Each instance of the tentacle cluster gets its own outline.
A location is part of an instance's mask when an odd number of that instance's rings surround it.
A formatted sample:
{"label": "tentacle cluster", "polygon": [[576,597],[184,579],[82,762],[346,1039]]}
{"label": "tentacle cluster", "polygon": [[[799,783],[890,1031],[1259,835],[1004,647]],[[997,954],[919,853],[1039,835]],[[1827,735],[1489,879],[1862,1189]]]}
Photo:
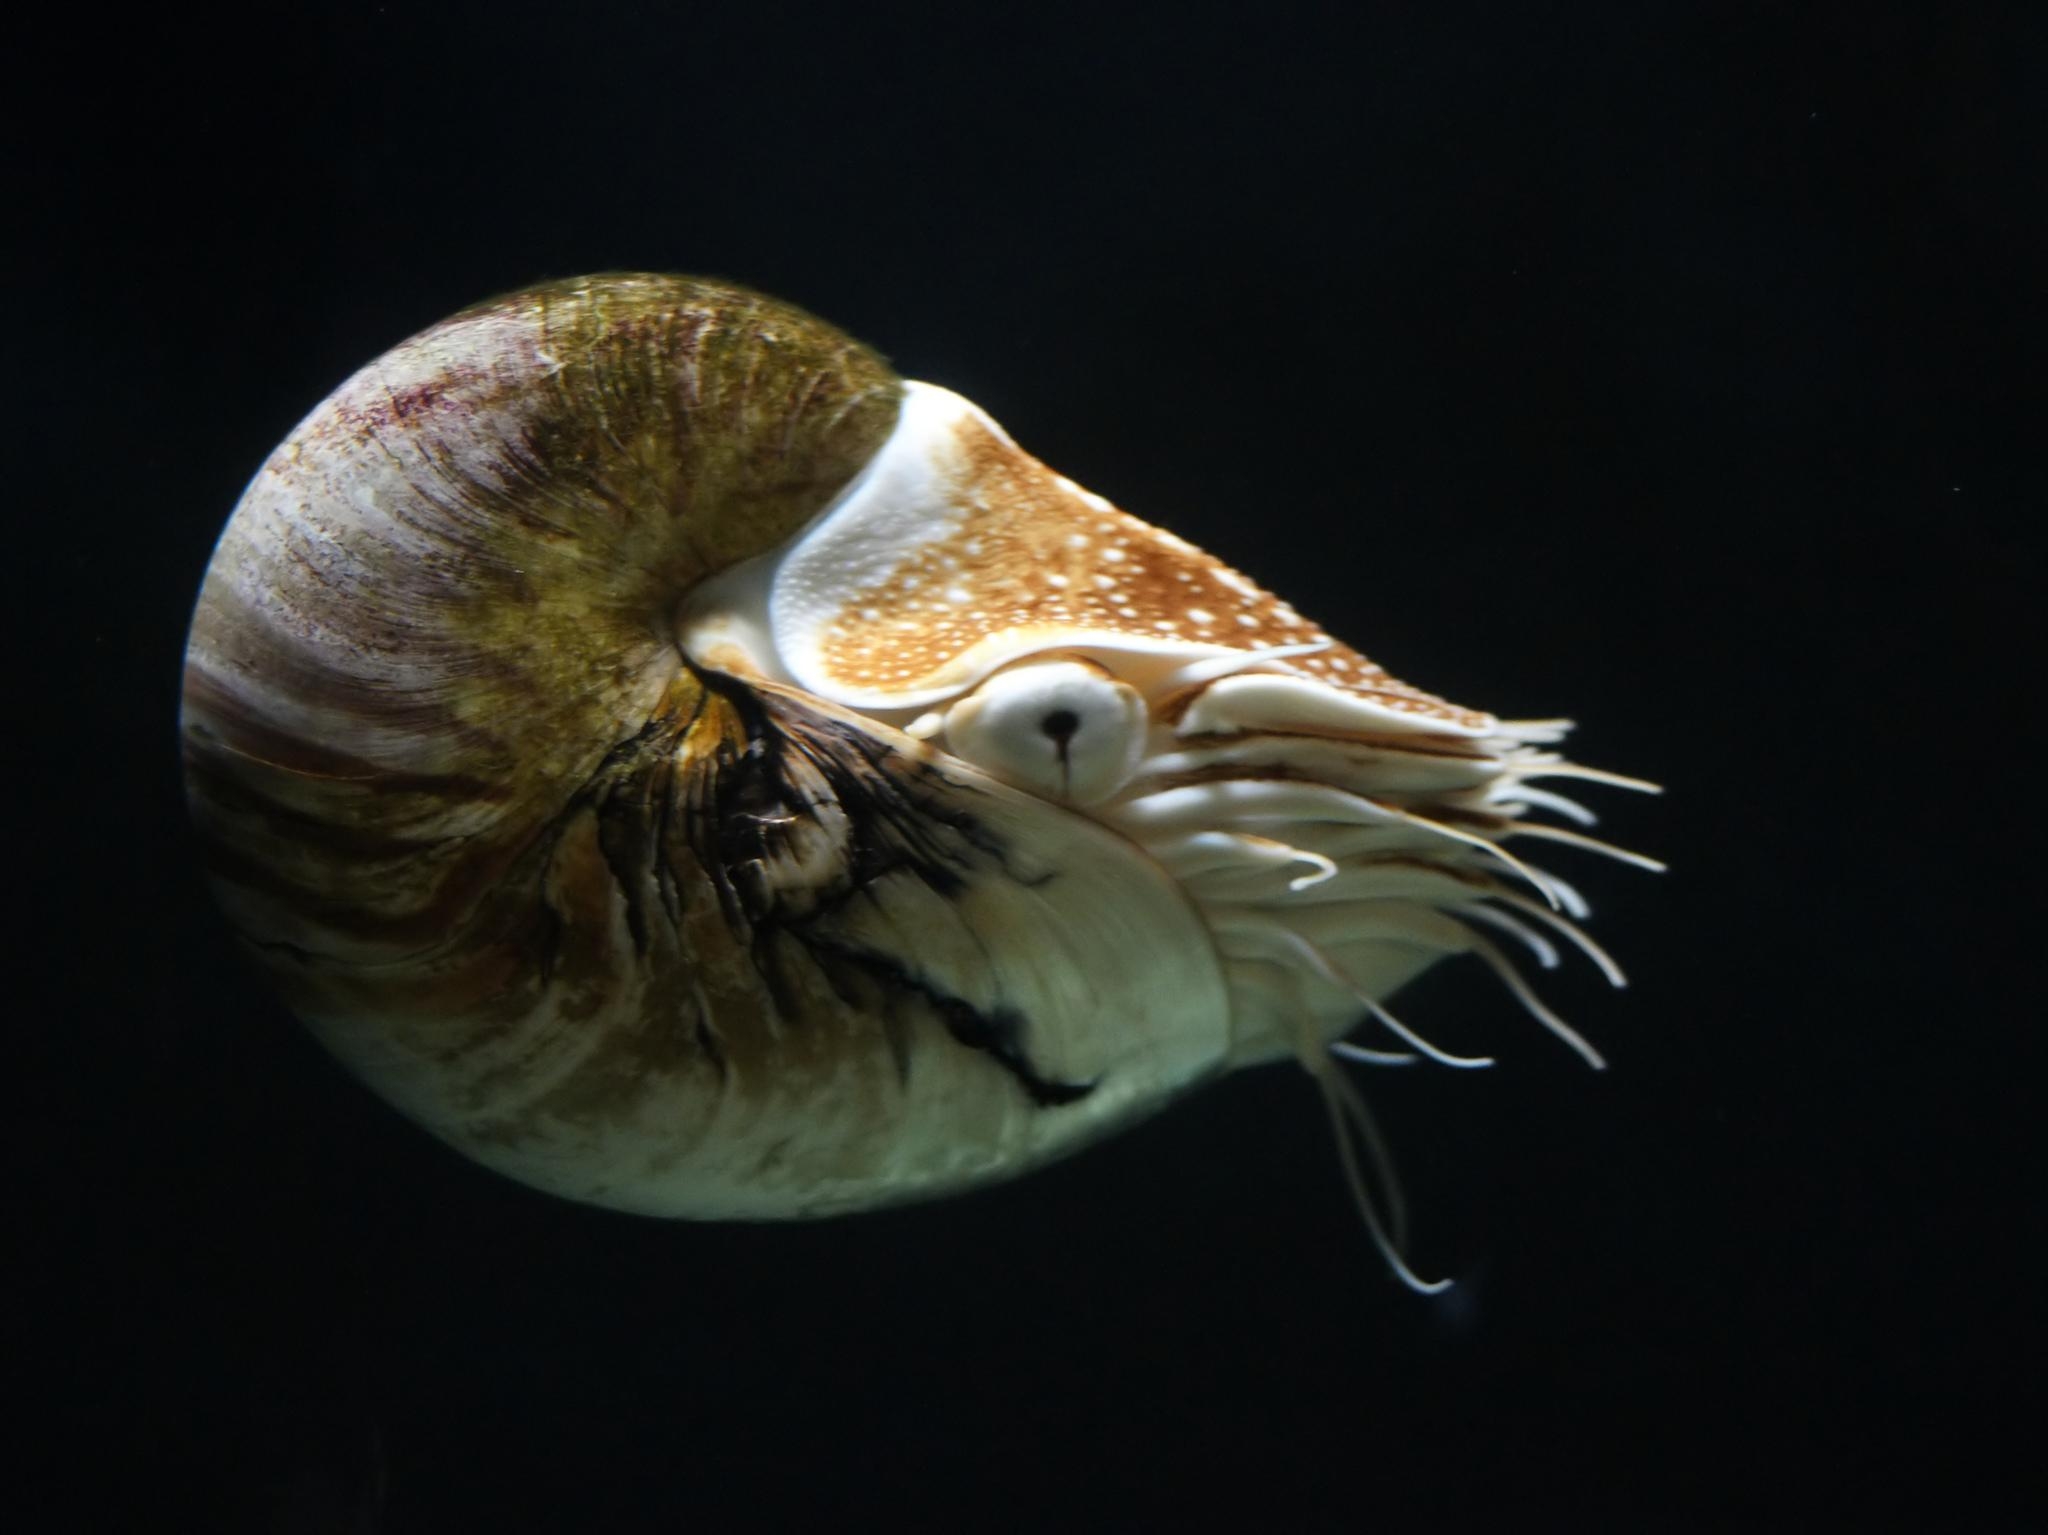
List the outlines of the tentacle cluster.
{"label": "tentacle cluster", "polygon": [[[1292,1053],[1317,1081],[1334,1122],[1346,1175],[1377,1244],[1405,1283],[1431,1290],[1404,1262],[1405,1222],[1397,1179],[1362,1097],[1337,1062],[1485,1067],[1492,1059],[1442,1050],[1396,1016],[1386,1004],[1397,988],[1443,957],[1469,953],[1491,970],[1525,1011],[1597,1069],[1605,1065],[1597,1049],[1541,999],[1502,944],[1518,945],[1544,970],[1560,964],[1560,943],[1581,953],[1617,988],[1626,983],[1619,965],[1580,927],[1589,906],[1568,881],[1508,851],[1507,842],[1525,837],[1578,847],[1654,871],[1662,865],[1577,831],[1532,819],[1545,812],[1586,828],[1596,818],[1583,804],[1537,781],[1578,779],[1649,792],[1656,786],[1573,764],[1552,748],[1570,728],[1564,721],[1496,722],[1457,732],[1382,709],[1248,652],[1232,667],[1208,657],[1154,683],[1152,746],[1137,773],[1096,814],[1142,846],[1174,876],[1207,920],[1222,959],[1241,1056]],[[1368,1045],[1343,1038],[1359,1027],[1385,1036]]]}

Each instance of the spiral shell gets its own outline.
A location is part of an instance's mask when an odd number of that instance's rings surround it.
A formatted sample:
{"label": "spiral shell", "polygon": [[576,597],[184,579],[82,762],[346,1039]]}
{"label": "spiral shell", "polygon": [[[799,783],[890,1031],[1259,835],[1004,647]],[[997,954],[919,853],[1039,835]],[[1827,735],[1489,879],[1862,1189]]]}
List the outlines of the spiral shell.
{"label": "spiral shell", "polygon": [[1583,771],[1540,749],[1555,729],[1510,726],[1403,685],[1213,558],[1093,497],[1033,460],[958,396],[897,379],[875,355],[802,312],[725,284],[619,275],[547,285],[465,310],[365,367],[301,423],[258,474],[226,529],[198,600],[185,675],[184,738],[191,806],[227,916],[300,1016],[384,1097],[469,1155],[546,1190],[631,1210],[701,1217],[801,1216],[937,1194],[1011,1174],[1072,1148],[1231,1066],[1291,1053],[1328,1079],[1325,1047],[1443,952],[1500,960],[1471,916],[1538,942],[1545,923],[1579,941],[1569,889],[1499,850],[1533,805],[1575,807],[1528,780]]}

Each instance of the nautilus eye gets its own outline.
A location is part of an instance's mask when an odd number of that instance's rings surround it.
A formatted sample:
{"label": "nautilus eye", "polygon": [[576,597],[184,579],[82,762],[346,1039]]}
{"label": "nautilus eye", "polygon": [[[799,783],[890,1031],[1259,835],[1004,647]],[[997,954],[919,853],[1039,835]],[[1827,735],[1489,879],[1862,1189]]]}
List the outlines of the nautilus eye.
{"label": "nautilus eye", "polygon": [[1556,964],[1561,939],[1619,981],[1570,886],[1505,848],[1524,838],[1646,862],[1537,816],[1592,820],[1548,779],[1646,787],[1564,761],[1558,723],[1509,724],[1402,684],[1235,570],[1058,476],[956,394],[896,378],[875,355],[804,313],[726,284],[627,274],[548,285],[465,310],[371,363],[310,414],[258,473],[224,532],[198,600],[187,659],[183,726],[190,805],[230,922],[300,1016],[379,1093],[462,1152],[541,1189],[621,1209],[698,1218],[789,1218],[937,1196],[1013,1175],[1080,1146],[1234,1067],[1291,1057],[1316,1079],[1366,1221],[1404,1279],[1399,1201],[1344,1058],[1475,1063],[1433,1047],[1389,1010],[1394,991],[1444,955],[1474,955],[1546,1026],[1598,1064],[1591,1048],[1540,1002],[1501,945]]}
{"label": "nautilus eye", "polygon": [[946,711],[942,721],[945,749],[1006,782],[1058,800],[1087,804],[1101,800],[1122,786],[1137,768],[1145,747],[1150,715],[1138,690],[1113,678],[1104,668],[1077,661],[1046,661],[998,672]]}

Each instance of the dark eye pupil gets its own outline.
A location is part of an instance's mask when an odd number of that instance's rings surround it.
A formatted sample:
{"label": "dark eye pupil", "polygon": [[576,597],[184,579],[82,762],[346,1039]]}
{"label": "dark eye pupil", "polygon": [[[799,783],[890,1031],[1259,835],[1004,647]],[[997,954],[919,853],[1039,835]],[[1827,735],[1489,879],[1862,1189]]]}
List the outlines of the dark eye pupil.
{"label": "dark eye pupil", "polygon": [[1077,715],[1072,710],[1061,709],[1048,712],[1040,721],[1043,733],[1056,741],[1063,743],[1071,739],[1078,729],[1079,723]]}

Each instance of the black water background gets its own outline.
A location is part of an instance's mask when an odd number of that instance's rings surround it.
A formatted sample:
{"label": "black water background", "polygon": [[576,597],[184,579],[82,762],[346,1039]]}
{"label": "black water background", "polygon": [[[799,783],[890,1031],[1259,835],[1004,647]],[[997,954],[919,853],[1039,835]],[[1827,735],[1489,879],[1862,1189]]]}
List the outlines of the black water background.
{"label": "black water background", "polygon": [[[2031,7],[1879,5],[1035,11],[339,6],[248,30],[178,13],[144,24],[59,20],[27,41],[10,324],[19,863],[15,1103],[17,1393],[38,1425],[20,1528],[598,1530],[879,1524],[1123,1527],[1202,1512],[1302,1529],[1572,1513],[1610,1524],[1951,1510],[2020,1486],[2041,1405],[2034,1105],[2039,631],[2044,23]],[[1314,1100],[1290,1071],[1250,1075],[1041,1177],[957,1203],[805,1228],[667,1227],[552,1203],[463,1165],[373,1103],[305,1041],[229,947],[184,845],[172,723],[183,622],[220,522],[266,450],[332,385],[375,352],[478,296],[547,276],[624,266],[717,272],[792,298],[982,403],[1049,463],[1239,564],[1406,677],[1501,712],[1574,714],[1585,758],[1670,784],[1662,803],[1612,802],[1611,831],[1672,861],[1668,878],[1575,865],[1637,986],[1616,999],[1580,975],[1554,993],[1615,1064],[1592,1077],[1472,976],[1439,976],[1404,1011],[1504,1063],[1487,1079],[1408,1074],[1371,1085],[1411,1170],[1424,1262],[1462,1276],[1449,1300],[1419,1303],[1386,1283],[1342,1196]]]}

